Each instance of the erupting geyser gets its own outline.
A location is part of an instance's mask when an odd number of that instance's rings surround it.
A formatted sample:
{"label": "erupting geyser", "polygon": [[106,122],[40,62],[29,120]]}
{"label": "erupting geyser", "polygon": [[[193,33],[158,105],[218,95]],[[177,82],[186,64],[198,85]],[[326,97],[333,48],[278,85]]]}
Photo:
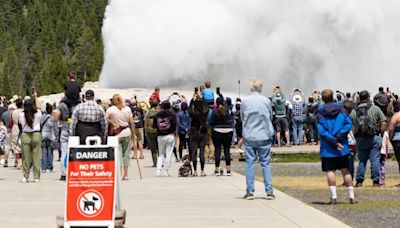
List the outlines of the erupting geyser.
{"label": "erupting geyser", "polygon": [[263,78],[267,87],[279,84],[287,88],[299,87],[311,90],[326,87],[345,89],[375,88],[379,85],[388,85],[399,89],[400,66],[398,62],[400,58],[400,0],[302,0],[167,0],[110,0],[104,19],[103,32],[105,51],[105,58],[100,81],[102,86],[116,88],[165,86],[178,87],[191,86],[200,80],[209,79],[228,88],[234,88],[238,79],[245,81],[255,76]]}

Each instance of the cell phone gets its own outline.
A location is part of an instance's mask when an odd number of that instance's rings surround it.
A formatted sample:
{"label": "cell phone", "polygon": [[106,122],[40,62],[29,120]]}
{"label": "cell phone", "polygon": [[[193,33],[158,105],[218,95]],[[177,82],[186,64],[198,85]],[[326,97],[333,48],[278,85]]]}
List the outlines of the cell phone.
{"label": "cell phone", "polygon": [[389,87],[386,88],[387,92],[390,92]]}
{"label": "cell phone", "polygon": [[220,94],[220,87],[216,87],[216,92],[219,96]]}
{"label": "cell phone", "polygon": [[280,86],[276,86],[276,89],[280,89]]}
{"label": "cell phone", "polygon": [[198,91],[198,87],[195,87],[194,90],[194,91],[197,95]]}
{"label": "cell phone", "polygon": [[36,88],[33,86],[32,85],[31,92],[33,95],[36,91]]}

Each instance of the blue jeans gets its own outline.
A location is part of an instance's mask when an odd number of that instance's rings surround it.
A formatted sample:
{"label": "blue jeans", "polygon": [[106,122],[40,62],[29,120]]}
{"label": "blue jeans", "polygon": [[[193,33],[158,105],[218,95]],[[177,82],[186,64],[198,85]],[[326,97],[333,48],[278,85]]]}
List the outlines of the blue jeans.
{"label": "blue jeans", "polygon": [[271,140],[259,141],[250,141],[244,140],[244,150],[246,154],[246,165],[245,169],[246,175],[246,183],[247,187],[246,191],[249,193],[253,193],[255,190],[254,184],[255,174],[255,167],[254,167],[256,160],[256,153],[258,153],[259,159],[260,164],[262,168],[263,178],[264,176],[265,191],[268,193],[273,193],[272,182],[272,173],[270,163],[270,156]]}
{"label": "blue jeans", "polygon": [[[297,140],[301,145],[303,142],[303,116],[293,116],[292,123],[293,139],[293,143],[296,144]],[[299,138],[298,140],[296,139]]]}
{"label": "blue jeans", "polygon": [[42,146],[42,169],[43,171],[48,170],[53,170],[53,150],[52,146]]}
{"label": "blue jeans", "polygon": [[356,181],[362,183],[365,178],[366,165],[368,158],[371,163],[371,177],[374,182],[378,183],[380,176],[380,152],[382,144],[382,137],[378,136],[373,136],[369,137],[360,137],[356,138],[356,144],[358,152],[359,164],[357,171]]}

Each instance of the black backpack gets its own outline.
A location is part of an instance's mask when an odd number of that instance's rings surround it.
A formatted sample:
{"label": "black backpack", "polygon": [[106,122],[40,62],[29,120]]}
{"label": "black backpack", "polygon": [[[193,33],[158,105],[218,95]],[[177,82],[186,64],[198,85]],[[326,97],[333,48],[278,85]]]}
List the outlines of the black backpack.
{"label": "black backpack", "polygon": [[378,131],[377,125],[373,123],[373,122],[369,116],[368,113],[369,108],[373,105],[371,104],[366,105],[360,104],[356,109],[356,119],[354,125],[355,133],[355,137],[364,137],[377,135]]}

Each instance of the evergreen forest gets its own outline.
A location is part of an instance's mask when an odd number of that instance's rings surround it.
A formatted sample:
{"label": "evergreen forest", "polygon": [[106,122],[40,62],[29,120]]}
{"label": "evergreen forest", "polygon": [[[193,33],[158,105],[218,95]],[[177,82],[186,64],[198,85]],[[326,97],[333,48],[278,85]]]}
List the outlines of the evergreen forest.
{"label": "evergreen forest", "polygon": [[21,96],[29,95],[33,85],[40,95],[62,92],[69,71],[77,71],[79,82],[98,80],[103,61],[103,47],[101,37],[101,29],[105,10],[108,0],[0,0],[0,95],[8,97],[17,94]]}

